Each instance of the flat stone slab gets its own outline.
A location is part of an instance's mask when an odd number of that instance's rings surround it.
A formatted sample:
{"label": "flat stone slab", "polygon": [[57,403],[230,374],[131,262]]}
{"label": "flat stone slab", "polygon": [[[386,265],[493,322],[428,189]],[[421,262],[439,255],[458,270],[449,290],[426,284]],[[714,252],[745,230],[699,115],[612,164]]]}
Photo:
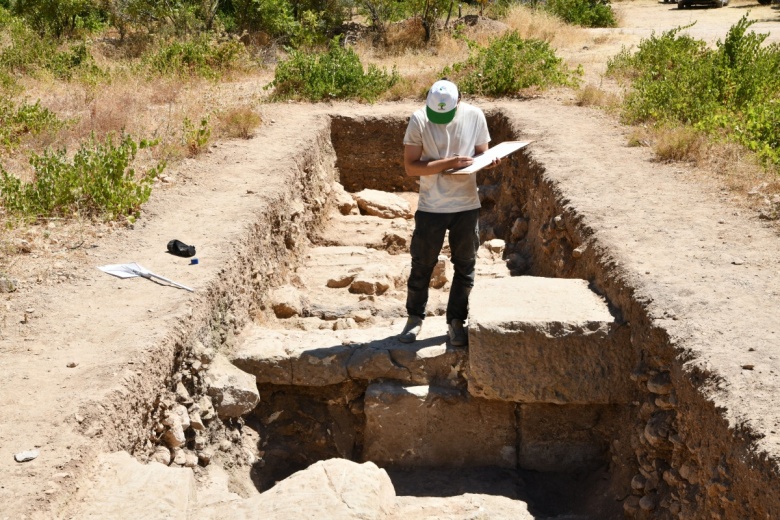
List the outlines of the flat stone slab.
{"label": "flat stone slab", "polygon": [[364,408],[366,417],[363,458],[387,467],[454,467],[491,466],[512,468],[516,467],[516,452],[517,440],[514,404],[476,398],[455,389],[429,386],[407,386],[392,382],[371,384],[366,391]]}
{"label": "flat stone slab", "polygon": [[194,502],[195,490],[195,480],[193,471],[188,468],[168,467],[156,462],[145,464],[139,462],[126,451],[100,455],[97,474],[84,488],[83,503],[76,514],[67,517],[88,520],[101,520],[105,519],[126,520],[161,518],[175,520],[188,520],[188,510]]}
{"label": "flat stone slab", "polygon": [[441,317],[426,318],[422,333],[414,344],[403,344],[397,338],[405,320],[400,320],[392,326],[334,331],[300,331],[265,329],[253,324],[242,336],[244,341],[230,359],[239,368],[255,376],[258,384],[321,386],[343,383],[350,379],[365,380],[389,379],[418,384],[434,383],[446,386],[454,386],[459,382],[465,365],[466,350],[451,347],[447,343],[445,318]]}
{"label": "flat stone slab", "polygon": [[226,519],[245,520],[261,518],[265,520],[311,519],[378,520],[386,519],[395,507],[395,492],[391,481],[386,472],[370,462],[360,464],[343,459],[334,458],[316,463],[305,469],[295,473],[264,493],[245,499],[216,504],[201,508],[191,517],[203,520],[222,520]]}
{"label": "flat stone slab", "polygon": [[475,287],[470,298],[469,339],[469,392],[480,397],[524,403],[584,404],[589,403],[625,403],[631,401],[636,390],[629,377],[635,363],[628,327],[619,325],[611,314],[605,301],[591,290],[586,280],[531,277],[511,277],[499,279],[483,279]]}

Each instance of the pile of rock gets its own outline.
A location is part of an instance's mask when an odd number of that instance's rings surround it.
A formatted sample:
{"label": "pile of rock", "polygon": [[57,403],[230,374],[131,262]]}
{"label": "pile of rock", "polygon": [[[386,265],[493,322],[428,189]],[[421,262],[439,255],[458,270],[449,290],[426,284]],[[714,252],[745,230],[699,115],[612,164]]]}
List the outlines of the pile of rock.
{"label": "pile of rock", "polygon": [[225,427],[222,421],[213,421],[217,418],[225,420],[236,419],[251,412],[260,403],[255,377],[237,368],[224,357],[198,343],[193,350],[193,354],[173,377],[174,390],[159,398],[153,414],[153,429],[151,439],[155,447],[150,459],[163,464],[190,467],[209,465],[214,453],[214,445],[217,439],[231,436],[223,431]]}

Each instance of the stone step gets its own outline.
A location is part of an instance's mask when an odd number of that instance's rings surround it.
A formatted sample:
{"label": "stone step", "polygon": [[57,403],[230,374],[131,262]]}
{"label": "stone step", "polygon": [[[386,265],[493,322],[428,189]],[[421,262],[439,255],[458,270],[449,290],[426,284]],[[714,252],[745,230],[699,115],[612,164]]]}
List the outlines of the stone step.
{"label": "stone step", "polygon": [[475,287],[470,298],[469,339],[469,391],[475,396],[521,403],[587,404],[600,403],[628,403],[633,401],[636,387],[629,377],[636,364],[635,351],[631,346],[628,326],[618,323],[604,300],[590,289],[587,281],[575,279],[555,279],[523,276],[497,279],[482,279]]}
{"label": "stone step", "polygon": [[475,397],[457,389],[422,385],[414,386],[393,382],[383,382],[370,385],[366,391],[364,406],[366,419],[363,458],[388,467],[455,467],[488,466],[515,468],[517,463],[517,430],[514,404]]}
{"label": "stone step", "polygon": [[461,373],[465,363],[465,350],[449,346],[446,325],[443,317],[426,318],[422,333],[414,344],[403,344],[397,338],[406,319],[396,320],[391,326],[333,331],[304,331],[267,329],[252,324],[242,335],[241,344],[230,358],[235,366],[255,376],[258,384],[313,386],[323,386],[343,383],[351,379],[368,381],[388,379],[417,384],[435,383],[445,386],[454,386],[462,382]]}

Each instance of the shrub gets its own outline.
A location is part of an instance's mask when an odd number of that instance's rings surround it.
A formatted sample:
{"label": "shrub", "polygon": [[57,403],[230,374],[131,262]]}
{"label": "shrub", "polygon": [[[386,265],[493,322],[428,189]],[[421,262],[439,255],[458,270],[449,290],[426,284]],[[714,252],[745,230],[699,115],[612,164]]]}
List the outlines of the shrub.
{"label": "shrub", "polygon": [[568,23],[590,28],[607,27],[617,27],[617,20],[610,4],[609,0],[547,0],[544,8],[549,12],[559,17]]}
{"label": "shrub", "polygon": [[296,99],[314,101],[320,101],[324,99],[356,99],[372,102],[397,82],[399,77],[395,68],[390,74],[371,64],[365,71],[357,54],[350,48],[340,46],[338,37],[330,41],[328,50],[322,53],[291,50],[289,58],[276,66],[274,80],[265,87],[275,87],[273,98],[278,99]]}
{"label": "shrub", "polygon": [[165,45],[155,52],[147,57],[146,61],[154,72],[165,75],[178,76],[198,76],[209,79],[216,79],[220,74],[237,68],[245,50],[240,42],[233,40],[215,42],[206,37],[199,37],[186,41],[174,41]]}
{"label": "shrub", "polygon": [[767,36],[746,31],[753,24],[745,16],[728,31],[725,41],[719,42],[714,50],[707,48],[704,42],[677,34],[684,28],[678,28],[642,41],[636,54],[632,55],[625,50],[608,63],[607,74],[630,79],[632,83],[623,108],[623,116],[627,123],[649,122],[657,125],[680,124],[688,125],[713,137],[735,141],[755,152],[767,163],[780,164],[780,155],[777,151],[780,142],[780,47],[776,44],[762,46]]}
{"label": "shrub", "polygon": [[24,183],[0,166],[0,200],[8,212],[30,217],[71,216],[75,214],[112,219],[122,216],[138,214],[141,204],[147,201],[151,193],[153,179],[164,169],[164,163],[160,163],[144,172],[138,179],[131,165],[139,148],[145,148],[153,144],[145,141],[137,143],[129,136],[122,136],[116,146],[110,134],[102,144],[93,137],[82,145],[70,161],[64,148],[55,152],[44,151],[43,155],[33,154],[30,159],[35,175],[34,182]]}
{"label": "shrub", "polygon": [[57,118],[55,114],[48,109],[40,105],[39,101],[33,104],[23,103],[16,107],[8,98],[0,99],[0,143],[8,149],[12,149],[20,143],[23,136],[28,135],[37,135],[45,131],[55,132],[65,124]]}
{"label": "shrub", "polygon": [[183,144],[187,149],[190,156],[196,156],[204,150],[210,139],[211,135],[211,130],[209,126],[209,118],[205,117],[200,120],[200,124],[197,128],[188,117],[183,120]]}
{"label": "shrub", "polygon": [[52,36],[56,38],[77,36],[81,33],[94,31],[102,27],[105,23],[108,13],[100,7],[99,3],[92,0],[18,0],[10,3],[14,14],[24,17],[39,34]]}
{"label": "shrub", "polygon": [[455,64],[451,67],[445,68],[443,75],[448,76],[458,83],[460,90],[464,93],[496,97],[516,94],[530,87],[546,88],[557,85],[566,86],[577,86],[579,71],[570,72],[546,42],[533,39],[526,40],[514,31],[492,40],[487,47],[479,47],[470,42],[471,53],[467,61]]}
{"label": "shrub", "polygon": [[261,124],[262,120],[260,116],[249,107],[237,107],[219,115],[221,134],[226,137],[247,139],[251,137],[254,130]]}

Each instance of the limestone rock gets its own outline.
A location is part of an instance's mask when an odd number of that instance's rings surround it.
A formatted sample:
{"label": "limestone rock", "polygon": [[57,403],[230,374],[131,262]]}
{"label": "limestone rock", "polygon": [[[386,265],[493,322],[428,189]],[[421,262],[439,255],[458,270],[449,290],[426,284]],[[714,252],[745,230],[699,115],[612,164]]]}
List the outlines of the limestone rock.
{"label": "limestone rock", "polygon": [[365,214],[391,219],[394,218],[412,218],[411,208],[408,202],[399,196],[394,194],[377,190],[366,189],[353,195],[361,211]]}
{"label": "limestone rock", "polygon": [[201,508],[192,517],[201,520],[223,520],[227,518],[262,518],[272,520],[282,520],[286,519],[307,520],[337,519],[342,520],[384,520],[392,513],[395,503],[395,491],[387,473],[371,462],[360,464],[343,459],[336,458],[318,462],[305,469],[294,474],[278,483],[268,491],[245,500],[234,500]]}
{"label": "limestone rock", "polygon": [[407,250],[408,244],[408,240],[406,235],[394,231],[392,232],[388,232],[383,235],[382,241],[385,249],[391,254],[398,254]]}
{"label": "limestone rock", "polygon": [[215,410],[214,410],[211,398],[205,395],[199,399],[198,403],[198,407],[200,410],[200,415],[202,419],[208,421],[214,418],[216,414]]}
{"label": "limestone rock", "polygon": [[355,277],[355,273],[346,273],[344,274],[340,274],[328,279],[327,283],[327,287],[332,288],[343,288],[347,287],[351,284]]}
{"label": "limestone rock", "polygon": [[167,426],[167,429],[163,435],[162,440],[166,445],[172,449],[182,446],[186,441],[186,439],[180,416],[174,412],[168,411],[163,421],[163,425]]}
{"label": "limestone rock", "polygon": [[409,370],[402,366],[400,366],[393,361],[388,350],[368,347],[364,347],[356,351],[349,360],[348,367],[349,376],[353,379],[373,380],[384,378],[403,381],[409,381],[411,376]]}
{"label": "limestone rock", "polygon": [[354,198],[344,189],[343,185],[335,181],[332,186],[332,190],[331,194],[334,204],[342,215],[354,215],[359,214],[358,206]]}
{"label": "limestone rock", "polygon": [[517,218],[513,224],[510,232],[511,234],[511,241],[516,242],[524,238],[527,233],[528,229],[528,220],[523,218]]}
{"label": "limestone rock", "polygon": [[167,466],[171,463],[171,452],[167,447],[163,446],[158,446],[155,451],[151,457],[151,460]]}
{"label": "limestone rock", "polygon": [[222,355],[217,355],[209,367],[208,374],[208,394],[213,398],[213,405],[220,418],[238,417],[252,411],[259,402],[259,394],[257,388],[255,376],[247,373],[238,368]]}
{"label": "limestone rock", "polygon": [[305,304],[303,295],[295,288],[290,286],[284,286],[273,291],[270,297],[270,306],[273,310],[277,318],[284,319],[302,315],[304,311]]}
{"label": "limestone rock", "polygon": [[484,246],[492,253],[496,255],[501,255],[506,247],[505,241],[497,238],[484,242]]}
{"label": "limestone rock", "polygon": [[480,465],[514,468],[516,464],[516,452],[517,440],[514,403],[484,400],[466,395],[455,389],[429,386],[407,386],[392,382],[370,384],[365,395],[365,408],[366,422],[363,457],[381,464],[399,467],[456,467]]}
{"label": "limestone rock", "polygon": [[75,514],[67,516],[84,520],[134,520],[142,518],[156,519],[185,520],[189,518],[188,511],[194,502],[195,482],[192,470],[188,468],[168,467],[155,462],[144,465],[125,452],[100,455],[97,472],[89,485],[82,486],[87,491]]}
{"label": "limestone rock", "polygon": [[637,362],[634,350],[631,346],[628,328],[617,324],[605,301],[589,289],[587,281],[520,276],[497,279],[484,279],[475,286],[470,298],[469,339],[469,390],[474,396],[526,403],[586,404],[631,402],[637,390],[629,376]]}
{"label": "limestone rock", "polygon": [[436,265],[434,268],[429,285],[430,288],[441,289],[452,279],[453,273],[453,267],[448,257],[444,255],[440,255]]}
{"label": "limestone rock", "polygon": [[381,295],[391,287],[391,283],[388,277],[382,273],[361,271],[357,273],[349,287],[349,291],[356,294],[375,295]]}

